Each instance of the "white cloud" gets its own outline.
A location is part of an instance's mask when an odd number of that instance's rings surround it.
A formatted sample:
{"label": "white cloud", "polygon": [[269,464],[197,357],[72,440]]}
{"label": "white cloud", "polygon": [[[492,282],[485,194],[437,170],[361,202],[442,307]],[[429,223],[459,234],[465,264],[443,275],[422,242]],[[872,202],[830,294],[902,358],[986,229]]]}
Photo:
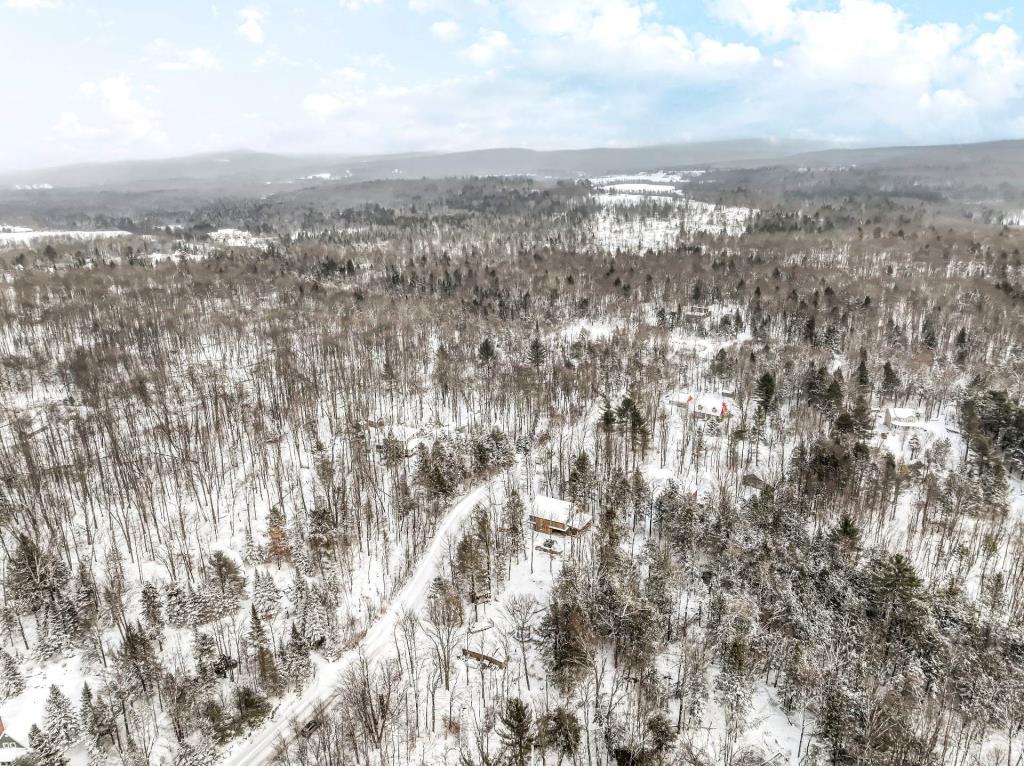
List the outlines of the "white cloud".
{"label": "white cloud", "polygon": [[[459,150],[501,145],[519,145],[557,147],[625,143],[629,138],[618,133],[617,123],[602,118],[605,100],[580,93],[565,93],[543,81],[507,80],[492,72],[473,76],[448,78],[423,83],[380,86],[366,84],[341,91],[315,93],[302,101],[311,120],[310,132],[303,136],[304,144],[311,148],[363,152],[421,150]],[[629,111],[636,105],[627,96],[619,104]]]}
{"label": "white cloud", "polygon": [[739,76],[752,64],[761,60],[761,53],[756,47],[740,43],[726,43],[704,36],[691,36],[679,26],[660,23],[656,2],[631,0],[510,0],[512,12],[523,27],[541,41],[532,54],[532,59],[549,68],[598,72],[618,78],[640,74],[669,75],[696,80],[731,78]]}
{"label": "white cloud", "polygon": [[105,129],[83,124],[77,113],[71,112],[62,112],[53,130],[57,136],[64,139],[75,140],[99,137],[108,134]]}
{"label": "white cloud", "polygon": [[303,105],[306,111],[314,118],[320,120],[326,119],[338,113],[344,106],[343,100],[331,94],[325,93],[314,93],[306,96],[303,101]]}
{"label": "white cloud", "polygon": [[984,108],[996,108],[1024,97],[1024,52],[1019,35],[1008,26],[1002,25],[996,31],[979,35],[967,49],[969,59],[968,74],[964,79],[964,86],[974,99]]}
{"label": "white cloud", "polygon": [[52,9],[62,7],[63,3],[62,0],[6,0],[5,5],[10,8],[24,10],[29,10]]}
{"label": "white cloud", "polygon": [[173,52],[168,57],[157,64],[158,68],[165,71],[179,71],[220,70],[220,64],[214,55],[204,48],[192,48]]}
{"label": "white cloud", "polygon": [[241,25],[237,28],[237,32],[251,43],[256,44],[262,44],[265,39],[265,33],[264,28],[265,16],[264,12],[258,9],[249,7],[241,10],[239,14],[243,21]]}
{"label": "white cloud", "polygon": [[[80,85],[79,92],[97,104],[102,115],[106,120],[109,126],[103,129],[120,141],[127,143],[145,143],[160,144],[166,141],[166,134],[161,126],[158,114],[135,97],[131,80],[123,75],[96,82],[85,82]],[[63,125],[65,131],[70,130],[81,124],[75,114],[66,118],[63,114],[58,126]]]}
{"label": "white cloud", "polygon": [[360,82],[366,79],[366,73],[354,67],[347,66],[336,70],[334,74],[337,80],[346,83]]}
{"label": "white cloud", "polygon": [[450,41],[459,37],[460,29],[458,23],[453,20],[435,21],[431,26],[431,32],[434,37],[443,41]]}
{"label": "white cloud", "polygon": [[1004,8],[997,11],[984,12],[982,16],[985,21],[996,23],[1002,23],[1010,20],[1013,15],[1013,8]]}
{"label": "white cloud", "polygon": [[744,30],[753,35],[774,41],[783,38],[793,23],[795,14],[792,8],[792,0],[718,0],[713,9],[718,15],[726,20],[739,24]]}
{"label": "white cloud", "polygon": [[499,30],[481,30],[479,40],[464,49],[463,55],[475,64],[482,66],[489,64],[498,53],[509,47],[509,40],[506,34]]}
{"label": "white cloud", "polygon": [[351,12],[355,12],[371,5],[380,5],[383,0],[339,0],[341,7],[346,10]]}
{"label": "white cloud", "polygon": [[977,29],[953,23],[914,23],[906,13],[885,0],[840,0],[836,6],[806,9],[788,0],[716,0],[715,14],[760,38],[781,46],[771,62],[779,73],[763,81],[757,100],[762,114],[754,119],[805,122],[830,131],[876,135],[881,131],[919,141],[958,135],[965,138],[983,136],[985,124],[993,120],[1005,123],[1006,112],[1013,112],[1018,99],[1024,98],[1024,56],[1018,35],[1007,25],[981,35]]}

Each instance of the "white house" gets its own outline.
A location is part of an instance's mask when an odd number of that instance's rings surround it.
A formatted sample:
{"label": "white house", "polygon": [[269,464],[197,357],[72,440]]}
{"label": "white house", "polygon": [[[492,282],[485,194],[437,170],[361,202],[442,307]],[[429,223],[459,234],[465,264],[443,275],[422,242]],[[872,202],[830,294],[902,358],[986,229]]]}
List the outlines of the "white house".
{"label": "white house", "polygon": [[5,730],[2,719],[0,719],[0,763],[10,763],[29,753],[29,750],[10,736]]}
{"label": "white house", "polygon": [[700,420],[717,419],[723,419],[731,416],[731,411],[735,408],[735,404],[728,396],[711,393],[691,393],[685,392],[674,396],[670,400],[670,404],[685,410],[693,417]]}
{"label": "white house", "polygon": [[920,411],[912,408],[889,407],[885,409],[884,418],[884,425],[890,429],[917,429],[923,427],[922,418]]}

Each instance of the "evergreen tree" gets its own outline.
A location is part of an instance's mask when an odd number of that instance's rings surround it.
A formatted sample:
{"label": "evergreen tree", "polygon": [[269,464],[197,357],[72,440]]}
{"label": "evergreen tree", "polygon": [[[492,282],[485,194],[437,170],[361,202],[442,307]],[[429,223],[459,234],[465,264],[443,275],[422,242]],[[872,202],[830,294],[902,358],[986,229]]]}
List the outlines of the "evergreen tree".
{"label": "evergreen tree", "polygon": [[860,356],[856,372],[856,382],[859,387],[866,388],[870,388],[870,376],[867,364],[867,353],[865,349],[861,349]]}
{"label": "evergreen tree", "polygon": [[584,450],[578,454],[571,467],[568,482],[568,494],[570,499],[585,509],[589,503],[590,494],[595,477],[589,454]]}
{"label": "evergreen tree", "polygon": [[213,766],[216,762],[216,756],[211,746],[208,741],[202,741],[198,744],[194,744],[185,740],[180,746],[174,760],[174,766]]}
{"label": "evergreen tree", "polygon": [[248,645],[251,651],[261,647],[269,646],[267,636],[254,604],[250,606],[250,617],[249,628],[247,634],[247,639]]}
{"label": "evergreen tree", "polygon": [[892,366],[890,361],[887,360],[883,366],[881,388],[882,395],[887,399],[893,398],[901,383],[900,379]]}
{"label": "evergreen tree", "polygon": [[495,358],[495,347],[491,338],[485,337],[478,349],[478,355],[482,364],[487,365]]}
{"label": "evergreen tree", "polygon": [[66,748],[76,741],[80,734],[80,729],[78,717],[74,710],[71,702],[56,684],[50,686],[49,694],[45,706],[45,731],[61,749]]}
{"label": "evergreen tree", "polygon": [[62,747],[49,732],[42,731],[33,723],[29,733],[29,742],[32,752],[32,766],[67,766],[69,760],[64,757]]}
{"label": "evergreen tree", "polygon": [[540,369],[547,357],[547,351],[539,337],[534,337],[530,343],[528,351],[528,360],[530,365],[536,369]]}
{"label": "evergreen tree", "polygon": [[524,522],[525,508],[518,490],[513,490],[508,496],[502,509],[502,527],[508,537],[509,544],[508,551],[517,551],[522,549],[524,542]]}
{"label": "evergreen tree", "polygon": [[291,551],[288,541],[285,516],[276,505],[268,515],[268,539],[267,554],[268,560],[276,565],[279,570],[281,564],[291,559]]}
{"label": "evergreen tree", "polygon": [[967,360],[969,351],[968,342],[968,335],[965,327],[961,327],[958,332],[955,341],[955,362],[959,365],[963,365]]}
{"label": "evergreen tree", "polygon": [[73,606],[72,610],[75,634],[80,634],[84,628],[92,626],[96,621],[99,609],[99,599],[95,582],[90,572],[84,567],[79,567],[72,600]]}
{"label": "evergreen tree", "polygon": [[497,732],[508,762],[512,766],[526,766],[530,761],[530,756],[535,737],[532,712],[520,698],[508,698],[498,715],[499,721]]}
{"label": "evergreen tree", "polygon": [[142,614],[150,634],[155,637],[159,637],[163,633],[164,623],[163,607],[158,589],[153,583],[147,582],[143,585],[141,593]]}
{"label": "evergreen tree", "polygon": [[4,650],[0,648],[0,701],[20,695],[25,690],[25,682],[13,657]]}
{"label": "evergreen tree", "polygon": [[331,621],[325,601],[325,595],[317,587],[306,600],[301,615],[301,631],[307,646],[321,650],[327,645],[332,636]]}
{"label": "evergreen tree", "polygon": [[243,561],[246,565],[253,566],[264,562],[266,557],[265,552],[260,545],[258,546],[253,537],[251,530],[247,530],[245,537],[242,557]]}
{"label": "evergreen tree", "polygon": [[776,390],[776,383],[774,375],[770,371],[766,371],[758,379],[755,392],[755,397],[757,402],[759,417],[763,419],[774,405]]}
{"label": "evergreen tree", "polygon": [[593,630],[590,620],[578,597],[573,567],[564,566],[552,591],[551,601],[539,627],[540,643],[547,664],[558,687],[564,691],[572,689],[589,667]]}
{"label": "evergreen tree", "polygon": [[281,594],[270,573],[262,574],[257,570],[254,575],[253,594],[253,603],[259,615],[264,618],[270,617],[277,613],[281,599]]}
{"label": "evergreen tree", "polygon": [[190,619],[189,606],[187,605],[185,596],[182,592],[177,583],[172,581],[165,586],[164,597],[166,608],[166,616],[169,623],[175,627],[182,627],[189,624]]}
{"label": "evergreen tree", "polygon": [[247,638],[250,654],[253,658],[255,667],[256,678],[261,687],[273,694],[281,690],[281,681],[271,649],[269,639],[253,605],[250,612],[250,623]]}
{"label": "evergreen tree", "polygon": [[287,683],[294,689],[300,690],[307,684],[312,676],[312,663],[308,646],[293,622],[291,629],[291,636],[285,652],[284,666]]}
{"label": "evergreen tree", "polygon": [[83,683],[83,687],[80,699],[79,710],[79,720],[81,732],[89,743],[95,743],[98,735],[98,726],[96,712],[93,701],[93,695],[88,683]]}
{"label": "evergreen tree", "polygon": [[211,681],[215,678],[217,662],[219,656],[214,639],[210,634],[194,630],[193,637],[193,655],[196,663],[197,673],[201,679]]}
{"label": "evergreen tree", "polygon": [[869,407],[865,398],[862,394],[858,394],[855,399],[853,408],[851,412],[854,426],[854,431],[860,438],[864,438],[873,431],[874,423],[874,417]]}
{"label": "evergreen tree", "polygon": [[236,562],[222,551],[215,551],[209,558],[211,576],[221,595],[237,603],[245,588],[245,578]]}
{"label": "evergreen tree", "polygon": [[42,608],[40,617],[37,622],[37,642],[35,648],[35,655],[40,661],[45,661],[56,655],[61,654],[68,650],[72,644],[71,638],[66,631],[66,622],[62,620],[54,600],[46,602]]}
{"label": "evergreen tree", "polygon": [[567,758],[574,763],[581,743],[581,727],[576,714],[563,705],[559,705],[548,713],[543,722],[543,738],[548,747],[554,748],[558,754],[558,763],[561,764],[563,759]]}
{"label": "evergreen tree", "polygon": [[7,598],[13,601],[19,611],[36,613],[66,589],[69,579],[69,572],[61,559],[44,549],[29,535],[19,534],[5,566],[5,593]]}

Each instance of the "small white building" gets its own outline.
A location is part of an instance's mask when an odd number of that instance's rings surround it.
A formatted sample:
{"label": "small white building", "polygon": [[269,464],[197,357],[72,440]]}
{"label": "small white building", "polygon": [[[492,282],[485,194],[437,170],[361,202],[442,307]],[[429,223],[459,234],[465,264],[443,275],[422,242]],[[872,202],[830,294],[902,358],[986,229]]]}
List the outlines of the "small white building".
{"label": "small white building", "polygon": [[735,407],[735,403],[728,397],[722,394],[708,393],[694,393],[684,392],[676,395],[669,399],[670,404],[686,411],[693,417],[699,420],[720,419],[730,418],[732,411]]}
{"label": "small white building", "polygon": [[884,418],[884,425],[889,429],[901,429],[906,430],[919,429],[923,427],[923,423],[922,416],[919,410],[911,408],[889,407],[885,409]]}

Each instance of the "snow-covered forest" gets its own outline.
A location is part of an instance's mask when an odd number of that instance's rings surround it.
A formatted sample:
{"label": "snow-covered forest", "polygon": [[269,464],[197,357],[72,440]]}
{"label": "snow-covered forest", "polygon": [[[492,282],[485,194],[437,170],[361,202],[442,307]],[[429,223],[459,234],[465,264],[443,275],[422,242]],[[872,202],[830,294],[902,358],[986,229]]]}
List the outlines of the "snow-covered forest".
{"label": "snow-covered forest", "polygon": [[524,178],[391,183],[389,200],[340,208],[299,198],[238,200],[120,215],[77,212],[2,220],[0,308],[0,716],[21,764],[480,766],[1021,765],[1024,761],[1024,231],[955,200],[895,194],[867,174],[846,186],[800,173],[801,194],[779,193],[789,180],[691,171],[547,183]]}

